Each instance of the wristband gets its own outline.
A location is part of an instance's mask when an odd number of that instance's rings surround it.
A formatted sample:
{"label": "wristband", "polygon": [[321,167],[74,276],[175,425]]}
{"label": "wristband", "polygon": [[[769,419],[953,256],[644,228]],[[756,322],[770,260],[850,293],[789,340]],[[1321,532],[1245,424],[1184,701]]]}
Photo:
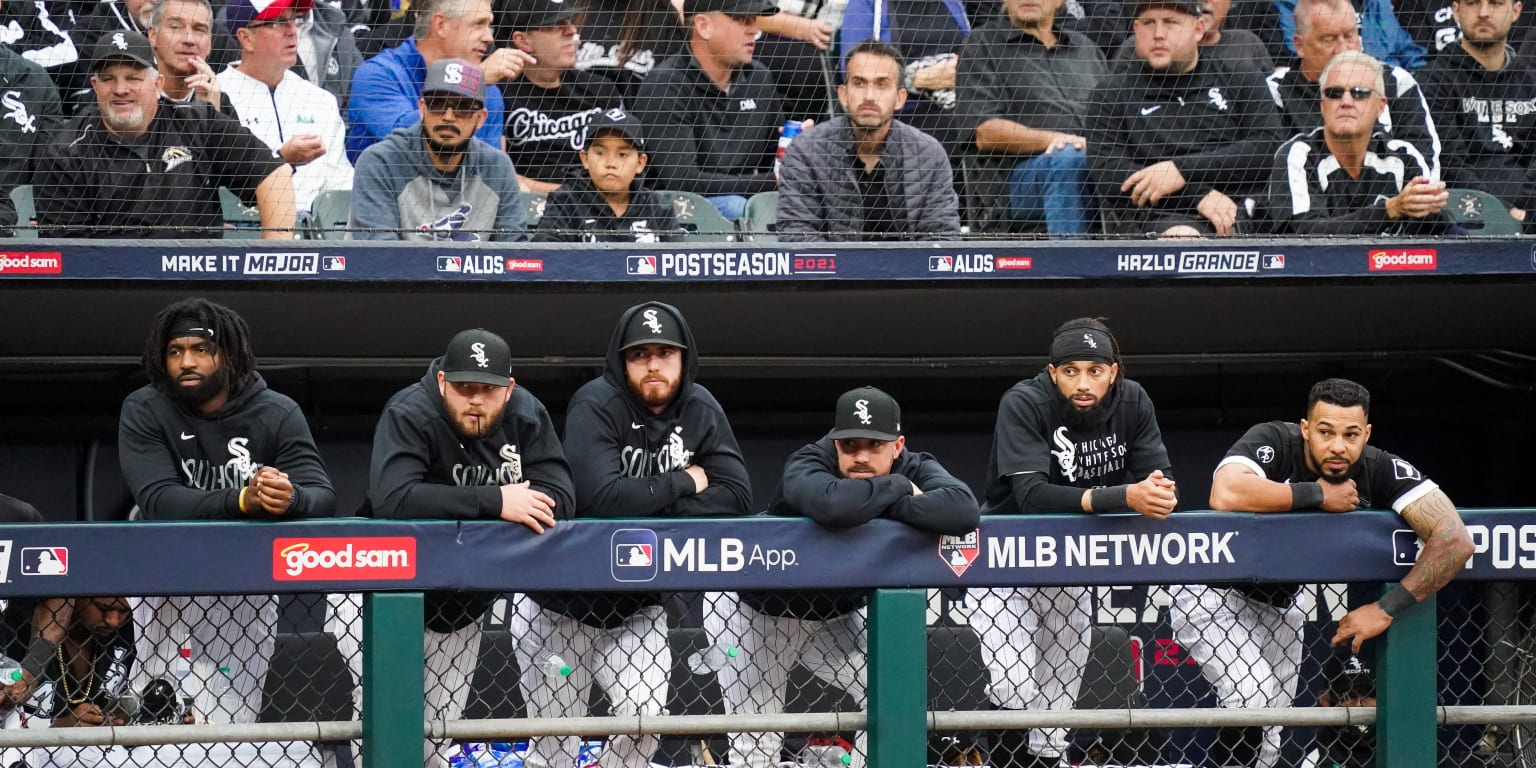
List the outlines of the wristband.
{"label": "wristband", "polygon": [[32,640],[24,657],[21,661],[21,668],[25,671],[31,673],[34,679],[41,679],[46,666],[53,661],[57,650],[57,644],[40,635]]}
{"label": "wristband", "polygon": [[1090,505],[1094,513],[1127,508],[1127,486],[1119,485],[1110,487],[1097,488],[1090,490]]}
{"label": "wristband", "polygon": [[292,511],[296,505],[300,494],[300,487],[294,484],[291,488],[290,499],[284,511],[286,513]]}
{"label": "wristband", "polygon": [[1291,510],[1313,510],[1320,509],[1324,499],[1324,490],[1319,482],[1306,482],[1304,483],[1294,483],[1290,485],[1292,496]]}
{"label": "wristband", "polygon": [[1409,607],[1416,605],[1419,601],[1414,594],[1400,584],[1397,584],[1377,601],[1378,607],[1390,617],[1394,618]]}
{"label": "wristband", "polygon": [[243,514],[248,514],[246,503],[246,496],[249,486],[244,486],[241,490],[238,497],[238,503],[239,511]]}

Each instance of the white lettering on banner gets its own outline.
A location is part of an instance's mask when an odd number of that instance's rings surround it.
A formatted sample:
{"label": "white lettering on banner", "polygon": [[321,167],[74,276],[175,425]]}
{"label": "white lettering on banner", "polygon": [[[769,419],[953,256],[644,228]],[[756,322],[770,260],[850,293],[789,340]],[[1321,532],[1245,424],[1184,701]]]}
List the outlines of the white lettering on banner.
{"label": "white lettering on banner", "polygon": [[792,275],[791,253],[780,251],[773,252],[662,253],[660,274],[670,276],[699,277],[747,277]]}
{"label": "white lettering on banner", "polygon": [[220,269],[218,255],[210,254],[174,254],[161,256],[161,272],[166,273],[179,273],[183,272],[204,273],[218,273]]}
{"label": "white lettering on banner", "polygon": [[260,253],[249,252],[245,255],[244,274],[249,275],[315,275],[319,269],[319,253],[266,252]]}
{"label": "white lettering on banner", "polygon": [[0,540],[0,583],[5,583],[9,582],[9,573],[11,558],[11,553],[13,546],[13,540]]}
{"label": "white lettering on banner", "polygon": [[716,546],[711,550],[711,540],[703,537],[691,537],[678,542],[671,539],[663,539],[663,571],[670,572],[676,570],[694,573],[738,572],[750,567],[756,567],[766,571],[783,571],[795,565],[798,559],[794,549],[774,549],[753,545],[749,553],[742,539],[725,537],[713,542]]}
{"label": "white lettering on banner", "polygon": [[1508,524],[1490,526],[1478,524],[1465,526],[1474,546],[1474,552],[1466,564],[1467,569],[1473,567],[1479,555],[1489,555],[1488,562],[1495,570],[1536,569],[1536,525],[1529,524],[1517,526]]}
{"label": "white lettering on banner", "polygon": [[1092,534],[1057,537],[1046,535],[1003,537],[989,537],[987,544],[987,568],[1107,567],[1236,563],[1230,546],[1238,531],[1143,534]]}

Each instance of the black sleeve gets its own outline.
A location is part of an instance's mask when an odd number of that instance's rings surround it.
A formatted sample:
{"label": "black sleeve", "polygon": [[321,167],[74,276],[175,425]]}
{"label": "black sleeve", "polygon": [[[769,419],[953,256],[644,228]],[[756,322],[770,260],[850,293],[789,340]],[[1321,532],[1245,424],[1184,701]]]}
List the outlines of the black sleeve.
{"label": "black sleeve", "polygon": [[1001,401],[995,429],[993,449],[1000,478],[1005,478],[1013,491],[1013,497],[1020,511],[1026,513],[1081,511],[1081,499],[1084,489],[1066,485],[1054,485],[1049,482],[1052,457],[1045,441],[1047,424],[1032,402],[1021,394],[1010,390]]}
{"label": "black sleeve", "polygon": [[1277,421],[1254,425],[1230,447],[1217,469],[1229,463],[1239,463],[1258,472],[1261,477],[1278,482],[1285,482],[1287,478],[1287,438]]}
{"label": "black sleeve", "polygon": [[898,499],[891,509],[889,517],[923,530],[956,535],[975,530],[979,524],[980,513],[977,501],[968,487],[952,475],[931,455],[924,453],[911,453],[911,460],[915,465],[903,479],[908,479],[924,492],[919,496],[911,495],[909,486],[907,495]]}
{"label": "black sleeve", "polygon": [[977,29],[966,40],[959,50],[955,83],[957,121],[966,139],[966,150],[975,152],[975,131],[978,126],[992,119],[1006,119],[1017,122],[1016,118],[1001,113],[1008,103],[1007,92],[1011,78],[1009,74],[998,72],[998,58],[987,54],[988,42],[995,36]]}
{"label": "black sleeve", "polygon": [[532,489],[543,492],[555,502],[554,516],[558,521],[575,517],[575,495],[570,468],[549,413],[541,402],[537,402],[533,417],[518,436],[523,459],[523,474]]}
{"label": "black sleeve", "polygon": [[124,478],[145,520],[238,519],[243,517],[238,505],[240,487],[202,491],[184,484],[174,454],[169,447],[167,438],[149,406],[141,398],[131,397],[124,404],[119,422],[119,459]]}
{"label": "black sleeve", "polygon": [[221,112],[209,116],[206,122],[208,151],[214,162],[214,173],[219,185],[227,187],[248,204],[255,204],[255,190],[267,177],[285,162],[270,148],[236,120]]}
{"label": "black sleeve", "polygon": [[[1394,511],[1401,513],[1403,509],[1439,486],[1426,477],[1411,463],[1393,454],[1368,446],[1365,451],[1375,453],[1373,464],[1375,471],[1373,492],[1380,494]],[[1382,501],[1377,501],[1375,506],[1380,506]]]}
{"label": "black sleeve", "polygon": [[1086,490],[1074,486],[1054,485],[1049,483],[1046,476],[1037,472],[1027,472],[1009,476],[1008,481],[1015,503],[1020,511],[1027,514],[1067,512],[1082,512],[1082,497]]}
{"label": "black sleeve", "polygon": [[1128,467],[1134,482],[1144,480],[1154,471],[1160,470],[1171,480],[1173,476],[1170,460],[1161,435],[1154,404],[1149,395],[1138,386],[1136,390],[1137,394],[1133,402],[1136,410],[1136,419],[1128,459]]}
{"label": "black sleeve", "polygon": [[656,188],[692,192],[703,195],[750,195],[775,189],[777,182],[771,170],[745,174],[729,174],[706,171],[698,168],[699,144],[704,140],[694,112],[686,104],[684,85],[666,72],[656,74],[641,83],[636,94],[634,112],[642,125],[646,126],[649,167],[655,170]]}
{"label": "black sleeve", "polygon": [[369,499],[374,515],[381,518],[408,519],[494,519],[500,516],[501,500],[499,486],[462,487],[426,482],[432,447],[431,435],[402,408],[387,406],[376,427],[370,464]]}
{"label": "black sleeve", "polygon": [[1103,80],[1097,92],[1105,95],[1090,106],[1086,123],[1089,176],[1095,196],[1103,206],[1122,208],[1130,204],[1120,187],[1130,175],[1140,169],[1141,165],[1128,151],[1135,144],[1125,133],[1121,101],[1132,80],[1128,77],[1111,74]]}
{"label": "black sleeve", "polygon": [[722,408],[706,391],[698,389],[689,403],[689,407],[704,410],[713,417],[711,425],[693,462],[704,469],[708,477],[709,487],[702,493],[680,497],[672,506],[672,516],[683,517],[718,516],[743,516],[751,513],[751,498],[750,477],[737,441]]}
{"label": "black sleeve", "polygon": [[1285,139],[1278,111],[1261,75],[1255,72],[1234,72],[1229,74],[1232,83],[1230,103],[1238,129],[1229,141],[1211,146],[1205,151],[1179,157],[1174,161],[1186,180],[1186,186],[1176,197],[1182,197],[1191,211],[1210,190],[1217,189],[1235,197],[1232,185],[1244,187],[1262,183],[1270,170],[1270,160],[1273,152]]}
{"label": "black sleeve", "polygon": [[848,479],[840,476],[834,458],[830,463],[824,451],[816,443],[799,448],[786,462],[781,480],[781,492],[789,507],[825,526],[839,528],[856,526],[883,515],[899,501],[912,495],[911,482],[905,476],[893,474],[866,479]]}
{"label": "black sleeve", "polygon": [[291,509],[281,518],[321,518],[335,516],[335,492],[304,415],[295,402],[285,415],[275,435],[278,453],[270,463],[274,468],[287,474],[297,496]]}
{"label": "black sleeve", "polygon": [[578,217],[571,203],[572,193],[562,189],[557,189],[547,195],[545,210],[537,225],[532,238],[533,242],[580,242],[579,232],[582,219]]}
{"label": "black sleeve", "polygon": [[693,494],[695,486],[692,478],[680,470],[642,477],[627,477],[622,472],[622,448],[617,427],[609,415],[591,397],[572,400],[567,413],[565,443],[574,481],[578,516],[604,518],[657,516],[683,496]]}
{"label": "black sleeve", "polygon": [[[1398,67],[1390,67],[1385,74],[1390,92],[1387,108],[1390,115],[1392,137],[1406,141],[1413,145],[1423,157],[1430,170],[1438,172],[1442,161],[1442,138],[1438,130],[1426,93],[1410,73]],[[1411,179],[1405,177],[1404,184]]]}

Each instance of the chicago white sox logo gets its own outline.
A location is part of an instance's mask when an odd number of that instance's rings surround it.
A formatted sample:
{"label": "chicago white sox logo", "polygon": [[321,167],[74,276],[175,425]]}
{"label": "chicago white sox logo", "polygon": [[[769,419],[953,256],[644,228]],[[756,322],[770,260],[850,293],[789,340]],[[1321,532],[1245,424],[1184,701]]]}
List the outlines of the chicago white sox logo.
{"label": "chicago white sox logo", "polygon": [[1090,348],[1097,349],[1098,345],[1091,335],[1092,334],[1087,333],[1083,333],[1083,340]]}
{"label": "chicago white sox logo", "polygon": [[1057,449],[1051,452],[1055,457],[1064,477],[1069,482],[1075,482],[1078,474],[1076,451],[1076,445],[1069,435],[1067,428],[1064,426],[1057,429],[1053,435],[1053,442]]}
{"label": "chicago white sox logo", "polygon": [[485,351],[485,347],[484,343],[477,342],[472,344],[472,351],[471,358],[475,360],[480,368],[488,368],[488,358]]}
{"label": "chicago white sox logo", "polygon": [[868,409],[868,400],[864,399],[856,400],[854,413],[860,420],[862,424],[867,425],[871,424],[871,415]]}
{"label": "chicago white sox logo", "polygon": [[111,41],[114,46],[121,50],[128,50],[128,45],[122,32],[118,32],[113,34]]}
{"label": "chicago white sox logo", "polygon": [[658,334],[663,332],[663,328],[659,320],[657,310],[653,309],[648,309],[643,312],[644,323],[652,332]]}

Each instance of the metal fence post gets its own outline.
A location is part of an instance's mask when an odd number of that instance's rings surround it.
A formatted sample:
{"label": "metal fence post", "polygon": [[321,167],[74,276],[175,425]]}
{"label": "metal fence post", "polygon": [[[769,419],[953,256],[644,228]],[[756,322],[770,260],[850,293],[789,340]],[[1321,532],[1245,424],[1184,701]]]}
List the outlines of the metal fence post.
{"label": "metal fence post", "polygon": [[422,593],[367,593],[364,597],[363,628],[363,763],[371,768],[406,768],[421,765],[424,746],[424,659],[423,655],[424,605]]}
{"label": "metal fence post", "polygon": [[1437,761],[1437,671],[1436,598],[1432,595],[1395,618],[1388,632],[1380,638],[1382,645],[1378,662],[1377,759],[1376,768],[1435,768]]}
{"label": "metal fence post", "polygon": [[917,589],[882,589],[875,592],[869,611],[868,656],[869,695],[868,699],[870,752],[867,765],[882,768],[925,768],[927,752],[927,696],[926,591]]}

